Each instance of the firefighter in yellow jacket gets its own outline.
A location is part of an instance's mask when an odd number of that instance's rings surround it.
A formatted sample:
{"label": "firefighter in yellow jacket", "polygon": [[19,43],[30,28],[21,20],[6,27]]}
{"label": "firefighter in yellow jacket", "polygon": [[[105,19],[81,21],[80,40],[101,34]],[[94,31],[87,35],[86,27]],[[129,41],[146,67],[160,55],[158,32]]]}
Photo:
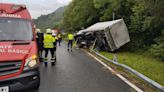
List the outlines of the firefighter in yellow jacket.
{"label": "firefighter in yellow jacket", "polygon": [[45,58],[44,63],[45,61],[45,66],[47,66],[47,62],[48,58],[47,59],[48,53],[49,50],[51,53],[51,58],[52,56],[51,60],[51,64],[54,65],[55,65],[56,59],[56,52],[55,51],[57,50],[53,49],[56,47],[56,40],[52,35],[52,30],[51,29],[47,29],[46,32],[46,34],[44,34],[44,42],[43,40],[45,51]]}
{"label": "firefighter in yellow jacket", "polygon": [[67,49],[69,52],[70,48],[72,53],[72,50],[73,45],[74,35],[70,33],[69,32],[68,36],[67,40],[68,38],[68,44]]}
{"label": "firefighter in yellow jacket", "polygon": [[60,47],[61,46],[62,36],[60,32],[59,32],[57,36],[58,37],[58,41]]}

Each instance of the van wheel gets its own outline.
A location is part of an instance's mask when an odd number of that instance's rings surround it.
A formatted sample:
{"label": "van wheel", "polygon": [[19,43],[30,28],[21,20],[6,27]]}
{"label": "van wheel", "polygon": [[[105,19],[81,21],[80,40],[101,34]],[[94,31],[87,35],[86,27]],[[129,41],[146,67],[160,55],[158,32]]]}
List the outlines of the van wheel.
{"label": "van wheel", "polygon": [[40,85],[40,83],[38,84],[37,85],[35,88],[37,91],[39,89]]}
{"label": "van wheel", "polygon": [[38,90],[40,86],[40,79],[39,81],[33,89],[36,90]]}
{"label": "van wheel", "polygon": [[33,88],[36,90],[38,90],[40,86],[40,74],[39,72],[38,78],[38,82],[37,82],[35,87]]}

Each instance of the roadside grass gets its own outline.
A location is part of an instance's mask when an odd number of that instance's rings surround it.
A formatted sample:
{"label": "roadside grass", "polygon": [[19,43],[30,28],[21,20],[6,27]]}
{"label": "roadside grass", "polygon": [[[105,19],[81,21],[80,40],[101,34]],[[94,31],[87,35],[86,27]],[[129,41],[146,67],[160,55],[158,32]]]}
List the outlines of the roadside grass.
{"label": "roadside grass", "polygon": [[[127,79],[138,87],[140,88],[145,92],[160,92],[158,90],[148,84],[148,83],[141,79],[136,76],[128,71],[122,67],[116,65],[100,57],[93,52],[89,50],[86,50],[91,53],[96,57],[102,61],[107,64],[118,73],[122,75]],[[110,56],[107,58],[111,57],[109,58],[112,59],[112,55],[110,52],[111,55],[107,55]],[[136,92],[133,88],[132,90],[131,88],[131,91],[129,92],[131,92],[135,91]],[[102,51],[101,53],[103,53]],[[109,54],[108,52],[107,54]]]}
{"label": "roadside grass", "polygon": [[105,52],[101,52],[99,53],[105,56],[110,59],[113,59],[113,55],[115,54],[117,56],[119,64],[120,63],[125,64],[129,66],[134,69],[143,74],[151,79],[152,79],[162,85],[164,85],[164,62],[162,62],[150,56],[145,54],[144,52],[143,54],[128,52],[121,52],[113,53]]}

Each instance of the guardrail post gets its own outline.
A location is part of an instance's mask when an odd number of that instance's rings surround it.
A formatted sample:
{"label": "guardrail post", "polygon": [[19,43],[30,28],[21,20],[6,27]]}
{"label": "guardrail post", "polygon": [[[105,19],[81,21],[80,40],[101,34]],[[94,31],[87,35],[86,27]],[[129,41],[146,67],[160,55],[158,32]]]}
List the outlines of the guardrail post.
{"label": "guardrail post", "polygon": [[115,53],[113,56],[113,60],[114,62],[118,62],[118,59]]}

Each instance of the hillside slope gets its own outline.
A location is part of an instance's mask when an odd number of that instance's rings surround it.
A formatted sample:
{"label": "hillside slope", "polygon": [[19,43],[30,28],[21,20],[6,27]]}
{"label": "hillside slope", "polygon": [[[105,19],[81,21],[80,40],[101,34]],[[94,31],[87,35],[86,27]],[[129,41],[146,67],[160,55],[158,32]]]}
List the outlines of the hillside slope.
{"label": "hillside slope", "polygon": [[34,22],[38,28],[42,29],[43,31],[47,28],[52,28],[57,27],[61,20],[63,16],[64,11],[66,7],[61,7],[57,9],[57,10],[50,14],[46,15],[42,15],[36,19],[34,19]]}

